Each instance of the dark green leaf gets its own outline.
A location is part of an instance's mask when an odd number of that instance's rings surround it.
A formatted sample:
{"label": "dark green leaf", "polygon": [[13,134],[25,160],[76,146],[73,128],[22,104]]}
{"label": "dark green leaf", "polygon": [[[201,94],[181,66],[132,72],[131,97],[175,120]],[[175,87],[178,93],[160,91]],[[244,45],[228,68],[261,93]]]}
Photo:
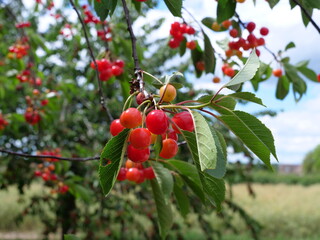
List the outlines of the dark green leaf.
{"label": "dark green leaf", "polygon": [[232,0],[220,0],[219,2],[218,0],[217,15],[217,21],[218,23],[222,23],[225,20],[229,19],[234,15],[236,6],[236,1]]}
{"label": "dark green leaf", "polygon": [[261,105],[264,106],[265,106],[262,102],[262,100],[254,95],[253,93],[247,92],[237,92],[232,94],[226,95],[233,98],[234,98],[243,100],[256,103]]}
{"label": "dark green leaf", "polygon": [[165,77],[165,84],[166,84],[170,83],[171,85],[171,82],[184,80],[185,78],[183,74],[179,72],[176,72],[171,75]]}
{"label": "dark green leaf", "polygon": [[188,213],[189,213],[190,205],[189,199],[184,191],[175,183],[174,186],[174,194],[177,201],[178,208],[182,216],[185,218]]}
{"label": "dark green leaf", "polygon": [[295,95],[294,94],[296,101],[299,101],[304,93],[306,92],[307,88],[305,81],[299,76],[297,68],[292,65],[288,63],[284,63],[283,65],[285,69],[286,75],[288,78],[293,84],[293,89],[294,93],[298,93],[299,95],[298,97]]}
{"label": "dark green leaf", "polygon": [[68,234],[64,234],[64,240],[79,240],[81,239],[76,236],[77,235]]}
{"label": "dark green leaf", "polygon": [[187,43],[186,38],[183,38],[183,39],[180,44],[179,51],[179,53],[181,57],[185,54],[186,50],[186,41]]}
{"label": "dark green leaf", "polygon": [[299,67],[301,68],[297,68],[299,72],[300,72],[306,77],[312,81],[317,82],[318,82],[317,75],[314,71],[306,67]]}
{"label": "dark green leaf", "polygon": [[202,71],[199,71],[196,66],[197,66],[198,61],[199,62],[204,61],[204,56],[203,52],[200,47],[197,47],[197,48],[191,51],[191,56],[195,70],[196,76],[197,77],[199,78],[202,75]]}
{"label": "dark green leaf", "polygon": [[214,21],[215,23],[216,19],[209,17],[207,17],[201,20],[201,22],[207,27],[212,30],[212,28],[211,28]]}
{"label": "dark green leaf", "polygon": [[289,50],[288,49],[296,47],[294,43],[295,42],[290,42],[290,44],[289,42],[285,48],[285,51]]}
{"label": "dark green leaf", "polygon": [[173,221],[173,219],[171,207],[169,201],[166,201],[159,184],[156,179],[154,179],[150,180],[154,198],[156,205],[158,220],[160,235],[162,239],[165,239],[168,233],[171,228]]}
{"label": "dark green leaf", "polygon": [[306,6],[310,8],[315,8],[320,9],[320,7],[319,0],[305,0],[303,1]]}
{"label": "dark green leaf", "polygon": [[[227,108],[231,110],[234,110],[235,107],[237,102],[232,98],[230,97],[225,97],[225,95],[217,95],[215,98],[214,103],[220,106],[226,107]],[[201,97],[196,101],[198,101],[202,103],[206,103],[210,101],[212,99],[213,95],[205,95]],[[214,108],[214,104],[207,106],[210,107]]]}
{"label": "dark green leaf", "polygon": [[[176,89],[180,89],[184,87],[183,86],[181,83],[174,82],[170,82],[170,84],[174,86]],[[157,88],[159,89],[164,85],[159,83],[160,82],[153,82],[152,85]]]}
{"label": "dark green leaf", "polygon": [[102,152],[100,157],[99,174],[100,183],[103,190],[104,195],[107,196],[111,190],[115,182],[122,163],[123,158],[126,151],[128,134],[130,130],[129,129],[125,129],[116,136],[110,139],[104,148]]}
{"label": "dark green leaf", "polygon": [[[308,16],[306,15],[302,9],[301,10],[301,14],[304,25],[307,27],[310,21]],[[312,16],[313,12],[313,8],[304,7],[304,8],[310,17]]]}
{"label": "dark green leaf", "polygon": [[173,178],[171,173],[167,168],[163,167],[163,165],[156,162],[153,162],[152,165],[153,168],[156,176],[157,181],[161,190],[166,201],[168,201],[170,197],[173,190]]}
{"label": "dark green leaf", "polygon": [[281,76],[278,80],[276,92],[276,97],[277,99],[281,99],[281,100],[285,98],[289,92],[289,90],[290,82],[286,76],[287,75],[282,75],[284,76]]}
{"label": "dark green leaf", "polygon": [[212,46],[211,42],[209,38],[205,33],[206,32],[202,31],[204,38],[204,53],[205,69],[206,73],[213,73],[215,72],[216,58],[215,60],[214,50]]}
{"label": "dark green leaf", "polygon": [[276,5],[277,5],[280,0],[269,0],[267,1],[271,9]]}
{"label": "dark green leaf", "polygon": [[177,17],[181,17],[182,1],[183,0],[164,0],[165,3],[172,14],[172,15]]}
{"label": "dark green leaf", "polygon": [[153,147],[155,154],[155,159],[158,160],[160,152],[162,148],[162,137],[161,135],[157,135],[157,137],[155,143]]}
{"label": "dark green leaf", "polygon": [[117,0],[102,0],[100,1],[94,1],[94,8],[101,21],[104,21],[110,13],[110,17],[112,15],[117,5]]}

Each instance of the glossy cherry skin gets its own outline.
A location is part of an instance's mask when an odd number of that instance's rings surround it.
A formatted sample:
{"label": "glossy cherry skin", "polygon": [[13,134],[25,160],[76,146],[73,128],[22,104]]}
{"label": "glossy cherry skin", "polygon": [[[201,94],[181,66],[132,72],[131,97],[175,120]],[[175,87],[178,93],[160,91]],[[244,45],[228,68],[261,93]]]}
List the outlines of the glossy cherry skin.
{"label": "glossy cherry skin", "polygon": [[160,93],[160,98],[162,98],[162,101],[166,102],[170,102],[174,100],[176,96],[176,89],[173,85],[169,84],[166,85],[161,87],[160,90],[159,95]]}
{"label": "glossy cherry skin", "polygon": [[281,77],[282,75],[282,70],[280,69],[274,69],[273,71],[273,75],[277,77]]}
{"label": "glossy cherry skin", "polygon": [[129,146],[128,144],[127,152],[128,158],[132,161],[136,163],[140,163],[144,162],[148,160],[150,155],[150,150],[149,148],[143,149],[138,149],[134,148],[131,144]]}
{"label": "glossy cherry skin", "polygon": [[120,119],[121,125],[122,125],[126,128],[133,128],[137,127],[142,124],[142,115],[140,111],[138,109],[134,108],[129,108],[123,112],[120,117]]}
{"label": "glossy cherry skin", "polygon": [[172,158],[177,154],[178,150],[178,146],[176,141],[168,138],[162,141],[162,148],[160,153],[159,156],[163,158],[168,159]]}
{"label": "glossy cherry skin", "polygon": [[146,120],[146,125],[149,131],[154,134],[159,135],[160,135],[166,132],[168,128],[169,124],[168,118],[166,114],[161,110],[153,110],[147,115]]}
{"label": "glossy cherry skin", "polygon": [[143,169],[144,173],[144,177],[147,179],[153,179],[155,178],[155,174],[153,169],[152,167],[148,167],[148,168]]}
{"label": "glossy cherry skin", "polygon": [[172,124],[173,129],[178,133],[181,133],[179,129],[176,126],[176,125],[181,129],[183,130],[192,132],[194,129],[194,125],[192,117],[190,113],[186,111],[183,111],[185,112],[176,113],[172,119],[172,121],[176,124]]}
{"label": "glossy cherry skin", "polygon": [[120,168],[120,170],[117,177],[117,180],[122,181],[126,180],[127,169],[125,168]]}
{"label": "glossy cherry skin", "polygon": [[134,148],[139,149],[143,149],[148,148],[151,143],[151,134],[149,130],[145,128],[137,128],[131,131],[129,139],[130,143]]}
{"label": "glossy cherry skin", "polygon": [[135,168],[131,168],[127,170],[126,174],[126,178],[130,181],[131,181],[135,182],[139,180],[140,178],[141,173],[139,169]]}
{"label": "glossy cherry skin", "polygon": [[164,134],[162,134],[162,138],[163,140],[167,138],[168,138],[172,139],[176,141],[178,140],[178,136],[176,132],[174,132],[176,131],[172,129],[168,129],[168,131]]}
{"label": "glossy cherry skin", "polygon": [[137,182],[135,183],[140,184],[144,182],[145,181],[145,177],[144,172],[143,170],[139,170],[140,172],[140,176],[138,180],[134,182]]}
{"label": "glossy cherry skin", "polygon": [[110,132],[112,136],[116,136],[117,135],[124,129],[125,129],[125,127],[121,125],[120,120],[121,119],[116,119],[114,120],[113,120],[110,126]]}

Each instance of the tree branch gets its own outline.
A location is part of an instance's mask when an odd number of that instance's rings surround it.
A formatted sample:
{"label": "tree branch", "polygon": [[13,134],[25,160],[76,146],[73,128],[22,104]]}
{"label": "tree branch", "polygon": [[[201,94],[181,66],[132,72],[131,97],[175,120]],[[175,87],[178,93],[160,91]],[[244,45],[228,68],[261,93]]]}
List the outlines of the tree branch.
{"label": "tree branch", "polygon": [[31,158],[48,158],[60,160],[66,161],[81,162],[96,160],[99,160],[100,158],[99,156],[83,158],[73,158],[61,157],[50,155],[35,155],[20,153],[4,149],[0,148],[0,152],[5,153],[9,155],[20,156],[20,157]]}
{"label": "tree branch", "polygon": [[99,73],[98,66],[91,47],[88,35],[86,29],[85,25],[82,18],[73,1],[74,0],[69,0],[70,3],[75,11],[82,26],[87,46],[88,49],[91,57],[94,64],[97,77],[98,81],[98,90],[100,98],[100,103],[103,109],[107,114],[110,121],[110,123],[113,119],[113,118],[109,110],[105,105],[105,100],[104,95],[102,90],[102,86]]}
{"label": "tree branch", "polygon": [[136,38],[132,28],[132,22],[130,16],[130,15],[126,2],[126,0],[122,0],[125,16],[131,40],[132,46],[132,55],[134,62],[134,73],[137,80],[139,84],[139,90],[140,92],[144,92],[144,87],[143,74],[140,68],[138,56],[137,58],[136,39]]}
{"label": "tree branch", "polygon": [[309,20],[311,23],[316,29],[319,33],[320,35],[320,28],[312,18],[310,14],[307,11],[298,0],[291,0],[295,3],[301,8],[301,10]]}

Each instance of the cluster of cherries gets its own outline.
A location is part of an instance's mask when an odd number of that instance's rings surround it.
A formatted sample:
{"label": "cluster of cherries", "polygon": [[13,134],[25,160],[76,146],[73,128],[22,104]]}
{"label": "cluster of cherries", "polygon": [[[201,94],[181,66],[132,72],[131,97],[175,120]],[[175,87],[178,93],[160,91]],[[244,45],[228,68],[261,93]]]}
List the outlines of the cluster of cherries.
{"label": "cluster of cherries", "polygon": [[20,73],[16,75],[16,77],[20,82],[21,83],[29,82],[31,86],[32,85],[41,86],[42,84],[42,80],[40,78],[36,77],[37,78],[31,77],[31,69],[33,65],[32,63],[28,63],[27,67]]}
{"label": "cluster of cherries", "polygon": [[20,42],[13,45],[9,47],[9,52],[8,57],[12,59],[13,58],[21,59],[22,58],[27,55],[28,55],[28,51],[30,47],[26,39],[22,39],[24,40]]}
{"label": "cluster of cherries", "polygon": [[0,132],[2,130],[9,124],[8,121],[6,121],[2,115],[1,113],[0,115]]}
{"label": "cluster of cherries", "polygon": [[[37,169],[34,173],[34,176],[39,177],[41,177],[45,182],[49,182],[55,185],[57,185],[57,189],[52,189],[51,193],[58,193],[62,194],[66,193],[69,189],[69,186],[60,181],[58,177],[54,172],[55,170],[55,166],[53,162],[59,161],[57,159],[51,158],[45,158],[43,164],[39,164],[37,165]],[[56,149],[52,150],[45,150],[41,152],[38,152],[37,155],[47,155],[60,157],[60,149]]]}
{"label": "cluster of cherries", "polygon": [[17,28],[24,28],[32,26],[31,25],[31,23],[29,22],[20,22],[22,23],[18,23],[14,26]]}
{"label": "cluster of cherries", "polygon": [[[103,81],[108,81],[111,77],[120,75],[123,73],[124,69],[123,69],[125,64],[123,60],[118,59],[112,62],[105,58],[104,58],[100,60],[96,60],[97,65],[99,73],[100,80]],[[93,61],[92,61],[90,65],[91,69],[95,69],[95,65]]]}
{"label": "cluster of cherries", "polygon": [[89,23],[100,24],[101,22],[98,18],[93,15],[93,14],[89,9],[88,5],[83,5],[82,8],[84,11],[85,16],[84,21],[84,23],[88,24]]}
{"label": "cluster of cherries", "polygon": [[100,39],[100,40],[109,42],[112,41],[111,30],[111,29],[112,28],[108,27],[103,26],[104,29],[100,30],[97,30],[97,35]]}
{"label": "cluster of cherries", "polygon": [[[184,35],[186,34],[189,35],[194,35],[196,32],[194,28],[193,27],[186,24],[184,23],[174,22],[171,24],[170,35],[173,37],[169,40],[168,44],[170,48],[178,48],[185,37]],[[196,42],[194,41],[189,41],[191,42],[187,42],[187,47],[193,50],[194,49],[196,48]]]}
{"label": "cluster of cherries", "polygon": [[24,115],[26,122],[30,124],[31,125],[35,125],[39,122],[41,121],[41,116],[38,109],[35,106],[37,101],[39,100],[42,107],[46,106],[49,102],[49,100],[45,98],[41,99],[40,99],[41,97],[40,91],[38,89],[34,89],[33,92],[33,98],[29,97],[31,96],[26,96],[25,99],[26,99],[26,103],[28,106]]}
{"label": "cluster of cherries", "polygon": [[144,167],[141,163],[137,163],[130,160],[126,160],[125,167],[121,167],[119,173],[116,180],[121,181],[128,180],[134,182],[138,184],[143,183],[146,179],[150,180],[155,178],[155,174],[153,168],[151,167],[144,168]]}

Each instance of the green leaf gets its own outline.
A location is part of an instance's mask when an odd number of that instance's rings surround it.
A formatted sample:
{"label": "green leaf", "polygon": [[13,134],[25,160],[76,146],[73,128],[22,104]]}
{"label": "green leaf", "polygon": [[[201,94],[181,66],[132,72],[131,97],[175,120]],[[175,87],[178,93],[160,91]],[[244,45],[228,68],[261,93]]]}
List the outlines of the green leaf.
{"label": "green leaf", "polygon": [[164,0],[164,1],[172,15],[177,17],[181,17],[182,1],[183,0]]}
{"label": "green leaf", "polygon": [[68,234],[64,234],[64,240],[79,240],[81,239],[76,236],[77,235]]}
{"label": "green leaf", "polygon": [[174,194],[177,201],[178,208],[181,214],[184,218],[186,217],[190,210],[190,204],[189,199],[186,194],[182,189],[183,188],[179,187],[175,182],[174,187]]}
{"label": "green leaf", "polygon": [[200,47],[197,47],[197,48],[191,51],[191,56],[195,70],[196,76],[197,78],[201,77],[202,73],[202,71],[199,71],[196,66],[197,64],[197,62],[204,61],[204,56],[203,52]]}
{"label": "green leaf", "polygon": [[297,68],[299,72],[300,72],[306,77],[310,80],[316,82],[318,82],[317,75],[314,71],[306,67],[299,67],[301,68]]}
{"label": "green leaf", "polygon": [[86,203],[90,203],[90,202],[92,199],[92,192],[88,189],[79,184],[73,183],[66,181],[66,183],[69,187],[70,188],[70,192],[77,198],[79,198],[86,202]]}
{"label": "green leaf", "polygon": [[[302,9],[301,10],[301,14],[303,22],[305,26],[306,27],[307,27],[310,21],[308,16],[306,15]],[[312,17],[313,12],[313,8],[305,7],[303,6],[306,11],[310,17],[311,15]]]}
{"label": "green leaf", "polygon": [[159,184],[156,179],[154,179],[150,180],[154,198],[156,205],[158,220],[159,229],[161,238],[165,240],[166,236],[171,228],[173,221],[172,210],[169,201],[166,201]]}
{"label": "green leaf", "polygon": [[[170,82],[170,84],[174,86],[176,89],[180,89],[184,87],[183,84],[175,82]],[[158,82],[153,82],[152,85],[157,88],[159,89],[165,84],[162,84]]]}
{"label": "green leaf", "polygon": [[101,21],[104,21],[110,13],[110,17],[112,15],[117,5],[117,0],[102,0],[100,1],[94,1],[94,8]]}
{"label": "green leaf", "polygon": [[221,203],[223,202],[225,195],[225,188],[224,181],[221,179],[217,179],[210,175],[205,172],[201,171],[199,158],[195,133],[181,130],[181,132],[186,141],[191,154],[197,168],[200,179],[202,186],[202,188],[205,193],[207,198],[212,204],[216,206],[218,211],[222,210],[221,209]]}
{"label": "green leaf", "polygon": [[295,42],[291,42],[287,44],[285,48],[285,52],[286,51],[289,49],[296,47],[294,43]]}
{"label": "green leaf", "polygon": [[167,168],[163,167],[163,165],[156,162],[152,162],[152,167],[155,173],[157,181],[159,185],[165,199],[167,202],[170,198],[171,194],[173,190],[173,178],[171,173]]}
{"label": "green leaf", "polygon": [[[184,75],[180,72],[176,72],[171,75],[165,77],[165,84],[169,84],[168,83],[172,84],[171,82],[184,80],[185,79]],[[182,83],[181,85],[183,86]]]}
{"label": "green leaf", "polygon": [[[293,90],[295,94],[294,95],[296,101],[299,101],[304,93],[306,92],[307,88],[305,81],[299,76],[297,68],[292,65],[288,63],[284,63],[283,65],[285,69],[286,75],[288,78],[293,84]],[[299,95],[297,98],[296,93],[300,94]]]}
{"label": "green leaf", "polygon": [[232,0],[220,0],[218,1],[217,14],[217,21],[218,23],[222,23],[225,20],[229,19],[234,15],[236,7],[236,1]]}
{"label": "green leaf", "polygon": [[269,0],[267,1],[271,9],[276,5],[277,5],[280,0]]}
{"label": "green leaf", "polygon": [[[232,98],[231,97],[227,97],[224,95],[217,95],[214,101],[214,103],[220,106],[226,107],[227,108],[231,110],[234,110],[237,102]],[[201,97],[196,101],[203,103],[206,103],[210,101],[212,99],[213,95],[205,95]],[[208,105],[208,107],[215,108],[215,105],[211,104],[212,105]]]}
{"label": "green leaf", "polygon": [[247,92],[237,92],[232,94],[226,95],[233,98],[234,98],[243,100],[259,104],[263,106],[265,106],[262,102],[262,100],[254,95],[253,93]]}
{"label": "green leaf", "polygon": [[102,152],[100,157],[99,174],[99,178],[101,186],[103,190],[104,195],[107,196],[111,190],[115,182],[122,163],[123,158],[126,151],[128,134],[130,130],[129,129],[125,129],[116,136],[110,139],[104,148]]}
{"label": "green leaf", "polygon": [[214,49],[213,48],[210,40],[208,36],[206,35],[204,31],[202,31],[204,38],[204,53],[205,69],[206,73],[213,73],[215,72],[216,60],[214,53]]}
{"label": "green leaf", "polygon": [[320,9],[320,5],[318,0],[304,0],[304,3],[307,7]]}
{"label": "green leaf", "polygon": [[203,24],[207,27],[212,30],[212,25],[214,21],[215,23],[216,19],[210,17],[206,17],[201,20],[202,24]]}
{"label": "green leaf", "polygon": [[260,62],[258,57],[255,52],[256,51],[252,51],[246,63],[242,69],[226,84],[225,83],[224,87],[228,87],[241,84],[243,82],[251,80],[256,73],[260,65]]}
{"label": "green leaf", "polygon": [[190,111],[192,115],[194,123],[194,128],[197,146],[197,153],[199,160],[200,167],[201,171],[203,171],[207,169],[215,169],[217,160],[217,151],[215,143],[215,140],[212,134],[209,126],[208,123],[203,116],[199,113],[195,111]]}
{"label": "green leaf", "polygon": [[162,147],[162,137],[161,135],[157,135],[157,137],[155,143],[153,147],[155,154],[155,159],[157,160],[159,159],[159,155],[161,151]]}
{"label": "green leaf", "polygon": [[289,92],[290,82],[285,74],[278,79],[278,81],[276,91],[276,98],[281,100],[285,98]]}
{"label": "green leaf", "polygon": [[180,44],[179,51],[179,53],[181,57],[185,54],[186,50],[186,41],[187,43],[186,38],[183,38],[183,39]]}
{"label": "green leaf", "polygon": [[273,136],[271,132],[260,120],[253,116],[245,112],[239,111],[233,111],[226,109],[218,108],[217,110],[222,114],[218,119],[232,131],[235,135],[239,137],[242,142],[255,154],[271,169],[272,169],[270,162],[270,152],[277,160],[275,149]]}

